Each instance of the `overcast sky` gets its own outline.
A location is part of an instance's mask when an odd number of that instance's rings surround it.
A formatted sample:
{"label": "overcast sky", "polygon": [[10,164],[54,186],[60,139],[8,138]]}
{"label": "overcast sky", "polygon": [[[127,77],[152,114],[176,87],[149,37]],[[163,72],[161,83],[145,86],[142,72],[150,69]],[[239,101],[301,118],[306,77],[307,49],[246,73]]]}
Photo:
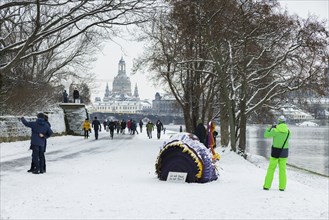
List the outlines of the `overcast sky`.
{"label": "overcast sky", "polygon": [[[143,74],[138,72],[136,75],[131,75],[131,69],[133,65],[133,60],[143,53],[143,45],[140,43],[130,41],[126,41],[118,38],[116,43],[110,42],[106,43],[102,52],[99,52],[98,59],[94,64],[93,72],[96,73],[98,88],[97,90],[93,91],[92,100],[97,96],[103,98],[107,81],[111,90],[113,79],[118,73],[118,63],[122,56],[126,63],[127,74],[130,78],[132,86],[132,93],[136,84],[137,84],[141,99],[153,99],[156,92],[162,92],[161,85],[156,85],[148,79],[145,73]],[[287,9],[290,14],[297,14],[303,18],[306,18],[310,15],[318,16],[320,20],[325,19],[327,22],[327,26],[329,30],[329,0],[279,0],[282,7]]]}

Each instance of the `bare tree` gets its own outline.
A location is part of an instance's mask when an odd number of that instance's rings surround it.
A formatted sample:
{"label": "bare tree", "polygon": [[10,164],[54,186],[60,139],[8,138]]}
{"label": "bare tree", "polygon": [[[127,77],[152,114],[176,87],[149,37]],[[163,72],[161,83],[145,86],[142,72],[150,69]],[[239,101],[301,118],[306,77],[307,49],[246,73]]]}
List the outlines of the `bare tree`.
{"label": "bare tree", "polygon": [[[204,122],[208,122],[213,115],[211,105],[216,89],[212,65],[207,59],[208,56],[202,33],[204,29],[202,18],[202,12],[200,6],[200,2],[192,1],[170,1],[170,7],[165,7],[165,9],[158,12],[157,17],[154,18],[151,28],[145,27],[144,32],[150,47],[146,50],[147,54],[139,61],[139,67],[148,63],[150,72],[155,74],[156,80],[162,81],[174,96],[182,108],[184,115],[186,130],[192,133],[195,129],[197,120],[200,118]],[[167,9],[172,7],[172,10]]]}
{"label": "bare tree", "polygon": [[[144,14],[153,9],[155,0],[116,1],[75,1],[67,0],[63,1],[57,0],[48,1],[43,0],[17,1],[3,0],[0,4],[0,84],[1,88],[0,103],[3,107],[8,107],[8,104],[14,106],[15,99],[10,98],[10,95],[24,86],[29,86],[38,84],[37,88],[44,86],[50,88],[57,94],[62,88],[59,83],[61,79],[70,76],[85,82],[89,74],[85,75],[90,63],[94,60],[93,55],[102,41],[118,35],[116,28],[122,26],[144,22],[146,20]],[[40,95],[39,103],[45,101]],[[17,89],[16,84],[20,86]]]}
{"label": "bare tree", "polygon": [[[63,1],[55,0],[51,1],[39,0],[33,1],[2,1],[0,8],[2,16],[0,17],[1,27],[5,26],[5,32],[1,32],[1,43],[0,56],[5,58],[5,64],[2,64],[0,70],[2,74],[8,71],[19,62],[32,56],[36,56],[45,53],[58,47],[69,41],[74,41],[77,37],[86,33],[89,31],[97,34],[97,28],[113,30],[113,26],[133,24],[144,21],[143,13],[155,2],[151,0],[119,1]],[[30,49],[37,44],[44,44],[43,47],[36,51]],[[65,36],[57,41],[58,36],[59,36]],[[54,39],[50,45],[48,42]],[[17,36],[17,31],[19,31],[19,36]]]}
{"label": "bare tree", "polygon": [[[244,152],[246,145],[246,128],[248,116],[264,106],[277,105],[281,96],[291,91],[299,89],[304,85],[316,82],[321,84],[320,80],[324,78],[323,72],[324,64],[321,60],[322,56],[327,56],[326,51],[328,44],[328,33],[320,23],[311,19],[302,22],[299,18],[291,18],[285,13],[274,13],[269,5],[245,0],[234,6],[223,8],[221,13],[213,12],[212,20],[213,25],[212,34],[218,30],[226,30],[217,32],[216,37],[211,44],[210,51],[214,60],[218,76],[222,77],[223,83],[221,94],[225,101],[229,116],[231,144],[232,149],[236,152],[236,144],[239,143],[239,151]],[[221,22],[224,14],[226,22]]]}

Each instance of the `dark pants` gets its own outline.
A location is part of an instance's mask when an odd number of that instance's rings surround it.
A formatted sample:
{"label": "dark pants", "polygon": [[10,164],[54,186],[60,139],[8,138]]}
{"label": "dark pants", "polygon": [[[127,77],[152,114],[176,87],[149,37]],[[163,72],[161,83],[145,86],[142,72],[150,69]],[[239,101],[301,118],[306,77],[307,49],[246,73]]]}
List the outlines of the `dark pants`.
{"label": "dark pants", "polygon": [[161,129],[157,129],[157,138],[160,139],[161,135]]}
{"label": "dark pants", "polygon": [[35,167],[36,172],[37,171],[42,171],[43,173],[44,169],[45,159],[44,153],[45,151],[45,147],[43,146],[33,146],[32,161]]}
{"label": "dark pants", "polygon": [[94,129],[95,137],[96,141],[98,138],[98,130]]}
{"label": "dark pants", "polygon": [[114,132],[114,128],[111,129],[110,127],[110,135],[113,140]]}
{"label": "dark pants", "polygon": [[89,130],[84,130],[84,137],[87,138],[89,137]]}

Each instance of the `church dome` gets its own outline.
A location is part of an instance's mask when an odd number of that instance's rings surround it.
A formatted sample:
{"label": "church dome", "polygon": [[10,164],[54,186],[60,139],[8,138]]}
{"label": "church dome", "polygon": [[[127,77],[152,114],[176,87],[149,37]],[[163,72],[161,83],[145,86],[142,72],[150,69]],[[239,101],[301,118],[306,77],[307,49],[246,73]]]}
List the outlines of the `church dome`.
{"label": "church dome", "polygon": [[122,57],[120,61],[119,60],[118,71],[118,75],[115,77],[114,77],[112,89],[112,93],[121,95],[122,94],[130,96],[132,95],[131,90],[131,83],[130,79],[126,74],[126,66],[125,62]]}

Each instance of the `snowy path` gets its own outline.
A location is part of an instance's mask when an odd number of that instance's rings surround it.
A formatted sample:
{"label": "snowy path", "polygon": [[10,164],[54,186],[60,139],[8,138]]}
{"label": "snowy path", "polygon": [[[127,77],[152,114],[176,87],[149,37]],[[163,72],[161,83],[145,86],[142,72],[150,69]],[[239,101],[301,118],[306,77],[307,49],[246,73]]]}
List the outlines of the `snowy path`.
{"label": "snowy path", "polygon": [[94,140],[93,136],[87,140],[76,136],[54,137],[49,139],[46,156],[47,162],[47,174],[35,175],[25,172],[29,167],[31,158],[28,149],[28,141],[9,143],[1,143],[1,219],[269,219],[328,219],[328,178],[305,173],[292,169],[288,169],[288,184],[286,192],[277,191],[277,177],[275,177],[273,187],[270,191],[263,191],[262,186],[267,164],[265,158],[251,156],[252,163],[231,152],[218,150],[222,159],[218,162],[220,174],[219,180],[204,184],[178,184],[159,181],[155,174],[155,162],[161,145],[166,138],[156,139],[148,139],[144,133],[137,135],[115,135],[112,141],[108,133],[101,131],[99,140]]}

